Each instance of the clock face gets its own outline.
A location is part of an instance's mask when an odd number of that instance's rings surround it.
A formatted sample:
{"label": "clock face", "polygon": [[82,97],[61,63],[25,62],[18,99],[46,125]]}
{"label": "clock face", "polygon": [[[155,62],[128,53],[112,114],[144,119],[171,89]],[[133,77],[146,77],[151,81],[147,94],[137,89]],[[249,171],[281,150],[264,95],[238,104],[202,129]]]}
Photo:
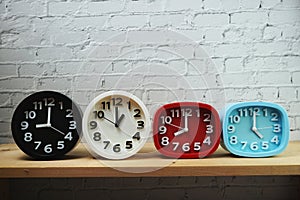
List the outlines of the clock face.
{"label": "clock face", "polygon": [[287,115],[284,109],[276,104],[264,102],[245,102],[241,103],[235,104],[228,109],[225,115],[223,123],[223,138],[226,148],[231,152],[237,155],[249,157],[262,157],[271,156],[279,153],[284,150],[288,143],[289,137],[289,124]]}
{"label": "clock face", "polygon": [[176,103],[167,104],[158,109],[155,115],[153,125],[154,143],[158,151],[167,156],[177,158],[201,158],[210,155],[217,149],[219,145],[221,132],[220,127],[220,121],[218,113],[212,106],[203,103],[189,102],[180,102]]}
{"label": "clock face", "polygon": [[30,156],[37,159],[53,159],[61,156],[72,150],[79,140],[81,131],[81,113],[79,108],[66,96],[60,93],[52,91],[44,91],[42,92],[38,92],[31,95],[24,99],[18,106],[15,111],[12,119],[11,126],[13,137],[16,143],[21,150]]}
{"label": "clock face", "polygon": [[142,101],[135,96],[129,93],[121,91],[111,91],[102,94],[95,98],[88,106],[84,115],[83,122],[83,131],[85,140],[95,157],[99,155],[105,158],[112,159],[122,159],[127,158],[135,154],[142,148],[149,137],[150,133],[149,126],[150,128],[150,119],[148,111],[146,107],[142,102]]}

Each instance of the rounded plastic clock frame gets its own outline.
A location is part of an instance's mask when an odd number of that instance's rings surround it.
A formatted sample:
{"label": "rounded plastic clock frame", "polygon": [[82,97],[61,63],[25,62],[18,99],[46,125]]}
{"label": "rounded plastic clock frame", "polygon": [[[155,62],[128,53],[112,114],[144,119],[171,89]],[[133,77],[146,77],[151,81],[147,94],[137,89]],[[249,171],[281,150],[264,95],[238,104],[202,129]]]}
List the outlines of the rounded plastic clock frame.
{"label": "rounded plastic clock frame", "polygon": [[[83,134],[87,147],[95,158],[101,157],[103,158],[117,160],[129,158],[138,152],[144,145],[150,136],[150,116],[146,107],[140,99],[133,94],[123,91],[110,91],[101,94],[92,100],[85,111],[83,119]],[[107,107],[109,102],[113,102],[109,109]],[[98,109],[99,105],[107,108]],[[97,117],[92,116],[97,112]],[[127,102],[123,101],[125,100],[130,100]]]}
{"label": "rounded plastic clock frame", "polygon": [[204,158],[215,152],[219,146],[221,134],[221,125],[218,113],[212,106],[204,103],[196,102],[174,102],[176,103],[165,104],[156,111],[153,124],[153,139],[157,150],[164,155],[168,157],[179,158]]}
{"label": "rounded plastic clock frame", "polygon": [[[268,157],[276,155],[284,151],[288,144],[289,140],[289,122],[287,114],[284,108],[277,104],[269,102],[242,102],[230,105],[226,108],[225,113],[223,120],[222,129],[223,129],[222,136],[221,144],[223,148],[235,155],[245,157]],[[265,147],[269,147],[269,141],[265,142],[261,141],[264,137],[264,131],[270,127],[265,127],[259,128],[259,120],[254,111],[253,112],[248,123],[249,123],[249,134],[251,134],[251,137],[257,138],[259,142],[255,143],[247,144],[249,142],[244,139],[243,147],[241,147],[245,149],[238,149],[233,147],[234,144],[230,143],[229,135],[234,133],[230,133],[232,128],[227,127],[230,126],[229,119],[231,113],[236,110],[240,108],[240,112],[246,112],[245,108],[254,108],[262,107],[272,109],[279,113],[281,121],[280,126],[281,134],[280,143],[276,149],[269,150]],[[259,151],[255,148],[264,148],[264,150]],[[247,151],[248,148],[253,149],[252,152],[249,150]],[[260,141],[263,144],[259,144]],[[274,133],[275,137],[277,135]]]}

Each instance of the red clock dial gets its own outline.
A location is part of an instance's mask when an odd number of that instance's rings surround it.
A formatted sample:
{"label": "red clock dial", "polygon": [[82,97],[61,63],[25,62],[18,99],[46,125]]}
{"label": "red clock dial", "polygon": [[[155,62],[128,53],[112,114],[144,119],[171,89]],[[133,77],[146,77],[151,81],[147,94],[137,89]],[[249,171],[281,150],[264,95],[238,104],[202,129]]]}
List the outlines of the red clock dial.
{"label": "red clock dial", "polygon": [[159,152],[169,157],[180,158],[203,158],[215,152],[219,145],[221,133],[220,119],[217,111],[211,106],[207,104],[194,102],[175,102],[177,103],[166,104],[158,109],[154,117],[153,130],[154,144]]}

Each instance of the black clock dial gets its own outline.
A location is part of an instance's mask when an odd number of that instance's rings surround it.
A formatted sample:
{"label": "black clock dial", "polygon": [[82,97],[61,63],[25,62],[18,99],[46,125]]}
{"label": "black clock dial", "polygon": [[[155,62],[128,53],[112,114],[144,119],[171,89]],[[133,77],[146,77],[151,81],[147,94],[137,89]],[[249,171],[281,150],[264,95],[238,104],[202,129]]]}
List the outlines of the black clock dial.
{"label": "black clock dial", "polygon": [[12,119],[11,126],[13,137],[16,143],[21,150],[28,155],[36,159],[53,159],[58,158],[69,152],[77,143],[80,137],[81,131],[81,119],[82,119],[80,110],[70,98],[60,93],[52,91],[41,91],[33,94],[24,99],[18,106],[15,111]]}

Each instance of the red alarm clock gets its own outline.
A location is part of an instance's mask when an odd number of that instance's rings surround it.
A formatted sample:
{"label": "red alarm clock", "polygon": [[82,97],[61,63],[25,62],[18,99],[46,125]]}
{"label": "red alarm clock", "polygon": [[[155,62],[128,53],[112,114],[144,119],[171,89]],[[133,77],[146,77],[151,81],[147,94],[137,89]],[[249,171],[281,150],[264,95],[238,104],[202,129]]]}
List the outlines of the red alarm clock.
{"label": "red alarm clock", "polygon": [[155,146],[159,152],[166,156],[176,158],[202,158],[214,153],[220,144],[221,130],[220,118],[217,111],[210,105],[198,102],[176,102],[164,105],[157,110],[154,117],[153,128],[153,137]]}

